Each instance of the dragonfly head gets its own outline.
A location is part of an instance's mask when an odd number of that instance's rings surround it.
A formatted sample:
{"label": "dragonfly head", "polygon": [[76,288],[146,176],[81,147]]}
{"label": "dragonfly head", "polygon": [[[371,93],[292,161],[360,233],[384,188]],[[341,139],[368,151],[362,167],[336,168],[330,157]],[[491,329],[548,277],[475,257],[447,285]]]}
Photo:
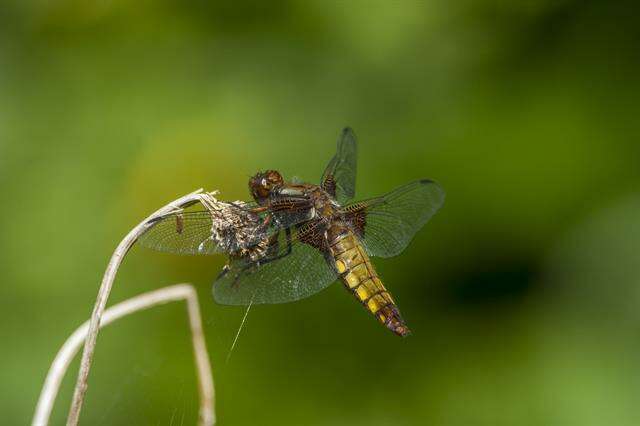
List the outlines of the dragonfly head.
{"label": "dragonfly head", "polygon": [[262,205],[268,198],[273,188],[282,185],[284,181],[280,173],[274,170],[266,170],[268,171],[258,173],[249,180],[249,189],[255,201]]}

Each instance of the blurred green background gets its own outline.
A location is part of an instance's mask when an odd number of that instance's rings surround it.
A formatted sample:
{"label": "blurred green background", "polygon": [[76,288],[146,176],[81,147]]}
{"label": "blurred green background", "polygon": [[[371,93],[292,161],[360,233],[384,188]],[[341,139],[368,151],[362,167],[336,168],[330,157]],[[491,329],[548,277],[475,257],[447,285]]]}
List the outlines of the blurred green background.
{"label": "blurred green background", "polygon": [[[223,199],[247,199],[247,176],[270,167],[315,183],[332,154],[340,128],[352,125],[360,140],[358,192],[361,197],[375,196],[410,180],[426,177],[438,180],[448,192],[446,204],[400,257],[375,261],[414,334],[402,340],[381,327],[338,284],[298,304],[253,307],[229,362],[227,356],[244,309],[214,305],[209,288],[225,259],[179,257],[133,248],[120,271],[110,303],[177,282],[192,282],[198,288],[216,383],[218,416],[220,425],[640,425],[640,173],[639,162],[640,16],[633,2],[579,1],[507,1],[349,2],[303,1],[236,3],[196,1],[3,1],[0,13],[0,188],[4,218],[0,222],[2,371],[0,384],[2,424],[25,424],[30,420],[47,368],[64,339],[90,314],[101,276],[114,247],[132,226],[160,206],[199,187],[221,190]],[[184,305],[175,303],[125,319],[100,334],[82,424],[194,424],[198,407],[191,348]],[[55,425],[64,423],[78,366],[77,360],[68,373],[52,418]]]}

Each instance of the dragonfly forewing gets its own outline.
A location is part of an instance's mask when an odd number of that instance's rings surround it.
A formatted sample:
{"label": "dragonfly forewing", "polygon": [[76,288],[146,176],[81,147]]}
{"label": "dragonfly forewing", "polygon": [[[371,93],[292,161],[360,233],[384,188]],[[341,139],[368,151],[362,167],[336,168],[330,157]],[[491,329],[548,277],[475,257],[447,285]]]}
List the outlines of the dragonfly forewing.
{"label": "dragonfly forewing", "polygon": [[189,211],[177,211],[166,215],[154,221],[151,226],[138,240],[141,245],[160,251],[189,255],[208,255],[218,253],[236,253],[250,248],[257,245],[268,237],[270,232],[274,232],[265,222],[262,216],[253,212],[251,204],[242,202],[224,202],[213,199],[207,206],[207,210]]}

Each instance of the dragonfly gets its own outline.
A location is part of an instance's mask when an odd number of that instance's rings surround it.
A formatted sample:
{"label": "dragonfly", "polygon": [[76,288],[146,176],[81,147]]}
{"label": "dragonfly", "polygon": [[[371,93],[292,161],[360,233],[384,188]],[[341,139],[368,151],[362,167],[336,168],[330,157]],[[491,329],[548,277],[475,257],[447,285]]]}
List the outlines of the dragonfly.
{"label": "dragonfly", "polygon": [[429,179],[419,179],[401,186],[384,195],[354,202],[357,165],[357,142],[353,129],[345,128],[338,138],[337,151],[326,167],[318,184],[286,181],[277,170],[260,171],[248,181],[252,201],[221,202],[214,198],[203,209],[172,212],[158,219],[139,240],[141,245],[160,251],[188,255],[211,255],[221,253],[228,255],[228,261],[213,284],[213,295],[216,303],[230,305],[272,304],[291,302],[312,296],[338,280],[382,325],[401,337],[411,334],[393,298],[386,288],[371,261],[372,257],[388,258],[401,254],[415,235],[444,203],[445,192],[437,182]]}

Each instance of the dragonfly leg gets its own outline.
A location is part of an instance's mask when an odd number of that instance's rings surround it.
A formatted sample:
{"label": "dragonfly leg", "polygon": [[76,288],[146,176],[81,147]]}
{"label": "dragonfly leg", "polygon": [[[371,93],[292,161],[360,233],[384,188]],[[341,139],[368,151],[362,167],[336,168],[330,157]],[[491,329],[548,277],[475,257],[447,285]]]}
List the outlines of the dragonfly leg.
{"label": "dragonfly leg", "polygon": [[[268,256],[253,263],[248,264],[243,267],[236,275],[231,286],[236,287],[238,283],[239,278],[246,272],[250,269],[260,267],[271,262],[278,260],[287,256],[291,254],[292,250],[291,229],[288,227],[284,229],[287,243],[287,248],[285,252],[271,256]],[[221,274],[226,274],[224,268]]]}
{"label": "dragonfly leg", "polygon": [[268,229],[269,226],[272,220],[272,214],[271,216],[270,214],[266,216],[261,225],[265,230]]}
{"label": "dragonfly leg", "polygon": [[218,275],[216,279],[217,280],[223,277],[228,273],[230,268],[228,263],[224,265],[222,269]]}
{"label": "dragonfly leg", "polygon": [[265,258],[258,261],[258,265],[260,266],[285,257],[291,254],[292,250],[291,230],[289,226],[284,230],[285,232],[287,247],[286,251],[283,253],[277,254],[273,256],[269,257],[265,257]]}

